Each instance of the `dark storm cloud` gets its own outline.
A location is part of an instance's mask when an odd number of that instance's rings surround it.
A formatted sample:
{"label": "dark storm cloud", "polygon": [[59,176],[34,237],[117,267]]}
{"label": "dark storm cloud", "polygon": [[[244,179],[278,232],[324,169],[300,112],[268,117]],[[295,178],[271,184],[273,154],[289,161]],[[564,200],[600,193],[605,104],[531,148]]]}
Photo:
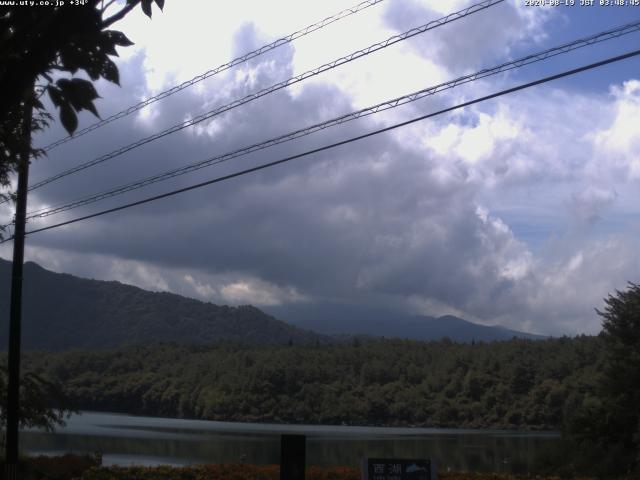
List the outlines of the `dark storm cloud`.
{"label": "dark storm cloud", "polygon": [[[595,243],[577,254],[576,239],[566,239],[562,255],[545,264],[534,259],[524,244],[517,240],[506,224],[477,206],[489,184],[527,185],[571,170],[561,162],[565,147],[533,141],[509,113],[495,108],[490,115],[472,110],[390,134],[385,134],[204,189],[29,237],[35,256],[89,276],[127,280],[148,288],[167,289],[221,302],[280,302],[310,300],[368,301],[410,305],[425,314],[434,306],[488,321],[498,319],[512,326],[548,332],[559,316],[571,319],[566,325],[576,325],[575,304],[580,303],[580,288],[566,289],[568,283],[592,285],[589,295],[598,297],[602,285],[589,280],[606,271],[609,279],[625,277],[630,270],[604,260],[617,248],[630,262],[638,259],[624,239],[611,243]],[[54,204],[245,146],[353,110],[350,99],[336,86],[323,83],[321,78],[294,92],[281,91],[148,146],[33,193],[32,204]],[[133,116],[61,147],[33,166],[34,181],[207,110],[292,76],[293,49],[283,47],[269,54],[153,106],[145,116]],[[385,115],[360,120],[214,168],[207,169],[99,205],[107,207],[297,153],[369,131],[390,120]],[[124,89],[100,84],[100,93],[112,97],[104,115],[138,101],[144,92],[143,57],[135,57],[121,66]],[[457,68],[455,52],[467,48],[442,34],[434,43],[434,55],[452,69]],[[235,36],[237,53],[264,43],[251,25],[245,25]],[[442,153],[435,146],[435,137],[450,125],[459,139]],[[445,95],[404,110],[408,117],[451,102]],[[410,3],[395,4],[386,14],[392,23],[414,14]],[[486,155],[476,155],[479,146],[464,135],[474,132],[491,141]],[[48,223],[96,210],[97,206],[50,218]],[[511,136],[486,136],[508,124],[516,130]],[[55,139],[60,132],[50,131],[42,141]],[[548,127],[570,131],[571,122],[558,126]],[[505,21],[514,13],[508,3]],[[511,19],[522,27],[528,19]],[[547,105],[530,100],[530,108]]]}

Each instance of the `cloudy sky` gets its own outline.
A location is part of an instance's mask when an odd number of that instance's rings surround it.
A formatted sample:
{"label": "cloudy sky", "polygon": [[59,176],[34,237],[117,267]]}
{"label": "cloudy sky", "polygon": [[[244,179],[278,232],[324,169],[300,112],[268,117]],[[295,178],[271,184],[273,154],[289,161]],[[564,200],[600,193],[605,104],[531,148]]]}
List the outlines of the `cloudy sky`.
{"label": "cloudy sky", "polygon": [[[216,303],[273,306],[358,305],[426,315],[453,314],[474,321],[552,335],[598,332],[600,323],[594,310],[608,293],[639,279],[640,201],[640,60],[634,59],[476,105],[282,165],[160,201],[28,236],[26,257],[50,269],[98,279],[117,280],[152,290],[166,290]],[[307,80],[30,193],[29,210],[51,206],[258,142],[497,64],[640,19],[640,7],[529,7],[521,0],[507,1]],[[167,0],[164,12],[155,11],[152,21],[137,11],[116,25],[137,44],[120,50],[121,88],[100,81],[98,109],[104,117],[356,3],[347,1],[237,0],[221,9],[208,0]],[[386,0],[377,5],[216,76],[141,111],[55,149],[32,166],[31,183],[342,56],[472,4],[467,0]],[[434,96],[93,205],[30,222],[29,228],[41,227],[336,142],[547,75],[638,48],[638,32],[504,74],[468,84]],[[56,125],[35,140],[42,146],[64,135]],[[11,257],[11,244],[0,246],[1,257]],[[81,115],[81,127],[94,122],[90,114]],[[5,221],[12,214],[5,204],[0,213]]]}

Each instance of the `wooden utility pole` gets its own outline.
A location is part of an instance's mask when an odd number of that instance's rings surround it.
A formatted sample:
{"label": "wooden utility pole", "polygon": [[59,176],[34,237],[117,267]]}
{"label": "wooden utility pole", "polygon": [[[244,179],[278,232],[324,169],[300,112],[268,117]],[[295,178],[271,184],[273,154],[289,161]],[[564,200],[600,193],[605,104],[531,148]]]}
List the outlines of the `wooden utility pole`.
{"label": "wooden utility pole", "polygon": [[22,132],[24,143],[18,167],[18,176],[14,236],[10,309],[8,372],[7,406],[6,451],[6,479],[11,480],[17,480],[19,443],[20,375],[21,336],[22,290],[25,230],[29,166],[31,145],[32,102],[33,90],[31,88],[24,99],[22,125]]}

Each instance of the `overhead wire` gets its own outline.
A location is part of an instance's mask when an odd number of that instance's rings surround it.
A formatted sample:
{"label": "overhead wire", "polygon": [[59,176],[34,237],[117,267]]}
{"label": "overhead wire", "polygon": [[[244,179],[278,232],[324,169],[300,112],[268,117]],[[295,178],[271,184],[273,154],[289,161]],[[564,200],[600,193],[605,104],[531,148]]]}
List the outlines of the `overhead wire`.
{"label": "overhead wire", "polygon": [[352,7],[343,10],[322,20],[258,48],[219,66],[209,70],[167,90],[159,93],[82,129],[69,136],[64,137],[45,146],[42,150],[49,151],[61,145],[138,111],[147,106],[181,91],[215,75],[230,69],[235,66],[255,58],[261,55],[325,27],[333,23],[380,3],[385,0],[366,0]]}
{"label": "overhead wire", "polygon": [[215,116],[314,76],[375,52],[382,49],[444,25],[463,18],[503,2],[504,0],[485,0],[436,20],[394,36],[323,65],[239,99],[193,118],[184,121],[155,134],[144,138],[106,154],[49,177],[30,186],[29,191],[36,189],[70,175],[117,157],[136,148],[209,119]]}
{"label": "overhead wire", "polygon": [[[549,82],[634,57],[640,55],[640,49],[559,73],[513,87],[450,107],[360,135],[284,158],[230,174],[222,176],[182,188],[90,214],[55,224],[24,232],[28,235],[53,229],[83,221],[173,196],[251,173],[324,151],[358,141],[430,118],[462,108]],[[12,239],[11,237],[0,241],[0,245]]]}
{"label": "overhead wire", "polygon": [[194,163],[135,181],[98,193],[87,196],[52,207],[46,207],[27,213],[27,219],[42,218],[90,204],[189,173],[270,147],[312,134],[327,128],[343,124],[350,121],[407,104],[457,86],[535,63],[588,46],[628,34],[640,31],[640,20],[617,27],[513,60],[508,62],[467,75],[365,108],[276,137]]}

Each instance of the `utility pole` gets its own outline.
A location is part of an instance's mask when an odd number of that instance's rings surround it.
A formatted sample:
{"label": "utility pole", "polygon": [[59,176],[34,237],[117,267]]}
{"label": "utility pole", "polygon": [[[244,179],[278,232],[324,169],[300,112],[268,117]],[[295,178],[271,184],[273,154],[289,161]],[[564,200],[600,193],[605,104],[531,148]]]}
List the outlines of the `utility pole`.
{"label": "utility pole", "polygon": [[23,107],[22,132],[24,143],[18,166],[18,177],[14,237],[10,309],[8,372],[7,406],[6,451],[6,479],[11,480],[17,480],[19,443],[20,375],[21,336],[22,290],[25,230],[29,166],[31,143],[31,130],[33,103],[33,87],[25,95]]}

